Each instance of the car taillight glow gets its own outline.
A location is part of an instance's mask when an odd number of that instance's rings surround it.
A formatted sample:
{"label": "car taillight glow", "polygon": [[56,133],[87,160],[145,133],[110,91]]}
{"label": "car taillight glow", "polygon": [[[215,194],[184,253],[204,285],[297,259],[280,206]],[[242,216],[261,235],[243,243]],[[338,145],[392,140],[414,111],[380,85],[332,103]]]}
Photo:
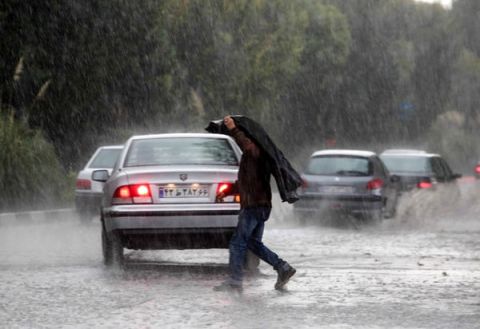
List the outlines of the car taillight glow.
{"label": "car taillight glow", "polygon": [[116,192],[116,197],[123,198],[130,198],[131,196],[130,192],[130,188],[127,186],[123,186],[119,188],[118,188]]}
{"label": "car taillight glow", "polygon": [[475,173],[480,174],[480,165],[477,165],[475,168]]}
{"label": "car taillight glow", "polygon": [[233,187],[233,183],[227,182],[222,182],[224,183],[219,183],[217,189],[217,194],[222,193],[227,194],[231,191]]}
{"label": "car taillight glow", "polygon": [[150,186],[147,184],[135,184],[133,185],[126,185],[118,187],[114,193],[112,203],[115,204],[121,204],[142,203],[152,203],[152,195],[150,190]]}
{"label": "car taillight glow", "polygon": [[150,191],[148,187],[149,186],[143,185],[138,185],[140,186],[135,186],[135,191],[137,196],[150,196]]}
{"label": "car taillight glow", "polygon": [[[216,193],[217,195],[221,193],[222,193],[226,195],[231,195],[234,185],[234,183],[230,182],[222,182],[218,184]],[[240,196],[237,194],[233,196],[233,200],[232,201],[228,201],[226,202],[231,202],[240,203]],[[217,202],[224,202],[224,200],[217,200]]]}
{"label": "car taillight glow", "polygon": [[90,190],[91,188],[91,181],[87,179],[77,179],[76,182],[76,188],[80,190]]}
{"label": "car taillight glow", "polygon": [[425,181],[420,181],[417,185],[418,188],[423,189],[427,189],[432,187],[433,186],[431,182]]}
{"label": "car taillight glow", "polygon": [[367,189],[370,190],[376,190],[382,188],[384,183],[382,179],[378,178],[372,180],[367,183]]}

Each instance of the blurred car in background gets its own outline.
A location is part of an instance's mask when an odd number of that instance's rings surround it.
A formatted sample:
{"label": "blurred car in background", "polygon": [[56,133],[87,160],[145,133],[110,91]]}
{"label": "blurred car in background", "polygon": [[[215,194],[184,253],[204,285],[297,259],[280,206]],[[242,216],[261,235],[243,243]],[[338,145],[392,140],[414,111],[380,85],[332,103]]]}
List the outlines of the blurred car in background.
{"label": "blurred car in background", "polygon": [[355,216],[368,221],[378,221],[384,217],[391,217],[395,215],[399,194],[398,177],[391,175],[380,159],[374,152],[357,150],[324,150],[315,152],[311,156],[309,162],[302,176],[303,185],[298,192],[301,199],[294,204],[294,212],[301,222],[325,212],[332,214],[344,213]]}
{"label": "blurred car in background", "polygon": [[[241,153],[240,149],[233,139],[226,135],[184,133],[135,136],[129,139],[110,177],[107,170],[98,170],[94,172],[94,180],[105,183],[101,214],[102,236],[102,246],[104,262],[107,266],[113,265],[120,266],[124,264],[124,248],[141,250],[152,249],[186,249],[227,248],[237,225],[240,207],[238,195],[226,197],[222,202],[215,197],[220,192],[232,189],[237,176]],[[252,261],[258,266],[258,258]]]}
{"label": "blurred car in background", "polygon": [[86,218],[92,214],[100,212],[101,199],[102,199],[104,183],[92,180],[92,174],[94,170],[103,169],[110,173],[116,162],[123,148],[121,145],[112,145],[110,146],[104,146],[97,148],[97,149],[88,161],[84,168],[78,173],[76,181],[75,202],[76,211],[84,218]]}
{"label": "blurred car in background", "polygon": [[387,167],[390,172],[400,177],[400,184],[402,191],[409,191],[416,188],[421,189],[430,189],[435,190],[440,185],[451,188],[452,192],[452,196],[458,197],[460,193],[456,181],[462,175],[454,173],[446,161],[439,155],[420,150],[391,149],[381,153],[380,157]]}

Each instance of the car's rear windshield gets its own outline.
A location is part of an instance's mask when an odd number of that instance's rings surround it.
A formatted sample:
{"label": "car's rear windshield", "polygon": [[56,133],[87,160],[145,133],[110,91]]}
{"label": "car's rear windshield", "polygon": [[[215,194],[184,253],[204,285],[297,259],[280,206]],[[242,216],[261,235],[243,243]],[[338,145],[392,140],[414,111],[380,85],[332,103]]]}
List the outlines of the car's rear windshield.
{"label": "car's rear windshield", "polygon": [[306,174],[316,175],[339,176],[369,176],[373,174],[373,166],[368,158],[365,157],[328,155],[329,156],[318,156],[311,158],[311,159],[306,169]]}
{"label": "car's rear windshield", "polygon": [[90,162],[89,168],[113,168],[122,150],[120,149],[101,149],[97,154],[91,163]]}
{"label": "car's rear windshield", "polygon": [[171,138],[158,138],[134,140],[131,144],[124,165],[125,167],[142,166],[169,165],[220,165],[237,166],[238,162],[237,158],[232,147],[228,141],[224,139],[214,138],[173,137]]}
{"label": "car's rear windshield", "polygon": [[409,156],[398,156],[400,155],[392,156],[382,155],[381,158],[387,167],[390,172],[417,173],[422,173],[431,172],[430,162],[429,162],[427,157]]}

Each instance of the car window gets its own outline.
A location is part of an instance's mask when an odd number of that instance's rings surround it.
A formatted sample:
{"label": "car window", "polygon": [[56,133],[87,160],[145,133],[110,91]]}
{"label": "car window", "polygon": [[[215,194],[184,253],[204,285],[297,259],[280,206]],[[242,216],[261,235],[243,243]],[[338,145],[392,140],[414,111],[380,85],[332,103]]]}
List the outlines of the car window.
{"label": "car window", "polygon": [[363,157],[347,156],[316,156],[311,159],[306,169],[306,174],[319,175],[325,175],[358,176],[370,176],[373,172],[373,165],[369,159]]}
{"label": "car window", "polygon": [[373,157],[373,159],[375,164],[376,170],[381,177],[387,177],[387,171],[382,162],[378,157]]}
{"label": "car window", "polygon": [[125,162],[125,167],[138,166],[163,165],[221,165],[238,166],[238,161],[234,151],[230,143],[226,139],[212,138],[187,138],[178,137],[174,138],[158,138],[134,140],[130,145]]}
{"label": "car window", "polygon": [[441,164],[447,177],[449,177],[453,176],[453,172],[448,164],[444,159],[440,158],[439,159]]}
{"label": "car window", "polygon": [[431,157],[432,169],[433,172],[435,177],[439,179],[444,179],[446,175],[443,167],[438,157],[434,157],[432,159]]}
{"label": "car window", "polygon": [[118,158],[118,157],[122,150],[120,149],[101,149],[97,154],[91,163],[90,162],[89,168],[113,168]]}
{"label": "car window", "polygon": [[387,168],[391,172],[417,173],[428,173],[432,171],[428,158],[424,157],[406,156],[392,156],[382,155],[381,158]]}

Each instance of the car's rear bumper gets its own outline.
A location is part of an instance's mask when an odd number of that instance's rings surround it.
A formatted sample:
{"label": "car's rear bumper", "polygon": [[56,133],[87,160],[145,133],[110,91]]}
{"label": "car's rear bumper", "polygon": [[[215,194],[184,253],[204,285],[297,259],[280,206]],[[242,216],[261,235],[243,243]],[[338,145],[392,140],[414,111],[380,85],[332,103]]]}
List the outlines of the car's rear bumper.
{"label": "car's rear bumper", "polygon": [[119,230],[123,246],[129,249],[198,249],[223,248],[228,248],[230,240],[235,231],[235,227],[226,227],[224,228],[191,228],[182,229],[178,228],[172,229],[123,229]]}
{"label": "car's rear bumper", "polygon": [[383,197],[374,195],[370,196],[301,196],[299,201],[294,204],[294,209],[297,214],[312,214],[324,211],[341,211],[355,214],[360,213],[370,212],[382,209],[384,202]]}
{"label": "car's rear bumper", "polygon": [[213,205],[209,204],[201,205],[178,204],[172,205],[127,205],[115,206],[103,210],[103,221],[107,232],[119,232],[124,246],[131,249],[188,249],[211,248],[227,248],[230,240],[236,228],[240,209],[239,204],[225,204]]}
{"label": "car's rear bumper", "polygon": [[103,214],[105,229],[109,232],[115,230],[127,230],[131,229],[152,230],[159,230],[163,229],[167,230],[200,229],[235,228],[237,224],[240,208],[239,204],[225,204],[205,204],[193,205],[189,204],[159,205],[122,205],[104,209]]}

